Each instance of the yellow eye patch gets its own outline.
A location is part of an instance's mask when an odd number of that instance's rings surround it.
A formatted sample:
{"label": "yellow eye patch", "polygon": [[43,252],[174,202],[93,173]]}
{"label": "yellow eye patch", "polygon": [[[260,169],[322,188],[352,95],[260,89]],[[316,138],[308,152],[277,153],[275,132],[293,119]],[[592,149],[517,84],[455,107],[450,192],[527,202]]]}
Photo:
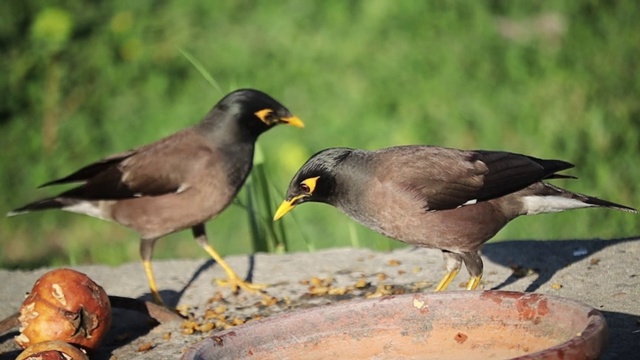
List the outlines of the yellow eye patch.
{"label": "yellow eye patch", "polygon": [[270,116],[273,112],[273,110],[268,108],[267,109],[263,109],[256,112],[255,115],[263,122],[268,125],[274,121],[269,121],[269,114]]}
{"label": "yellow eye patch", "polygon": [[304,180],[299,184],[299,188],[303,193],[292,197],[292,199],[284,200],[280,206],[277,210],[274,216],[274,221],[279,219],[295,207],[298,202],[302,199],[311,197],[316,187],[319,176],[311,178],[308,178]]}
{"label": "yellow eye patch", "polygon": [[313,193],[316,187],[319,176],[311,178],[309,178],[302,181],[300,186],[304,189],[304,191],[309,193]]}

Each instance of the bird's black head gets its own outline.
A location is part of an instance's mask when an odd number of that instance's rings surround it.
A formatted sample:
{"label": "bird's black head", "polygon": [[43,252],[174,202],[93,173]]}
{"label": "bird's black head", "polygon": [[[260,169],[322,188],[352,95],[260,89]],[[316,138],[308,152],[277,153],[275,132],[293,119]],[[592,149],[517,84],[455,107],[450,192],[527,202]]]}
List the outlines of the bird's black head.
{"label": "bird's black head", "polygon": [[278,220],[297,205],[306,202],[320,202],[333,204],[333,200],[337,190],[336,167],[354,150],[349,148],[331,148],[319,152],[314,155],[301,167],[293,178],[289,186],[285,199],[276,212],[274,216],[274,220]]}
{"label": "bird's black head", "polygon": [[252,89],[240,89],[230,93],[218,102],[205,118],[200,125],[207,130],[223,127],[228,131],[237,130],[252,137],[256,137],[273,126],[283,123],[299,127],[304,127],[303,122],[299,118],[295,116],[283,105],[268,95],[260,91]]}

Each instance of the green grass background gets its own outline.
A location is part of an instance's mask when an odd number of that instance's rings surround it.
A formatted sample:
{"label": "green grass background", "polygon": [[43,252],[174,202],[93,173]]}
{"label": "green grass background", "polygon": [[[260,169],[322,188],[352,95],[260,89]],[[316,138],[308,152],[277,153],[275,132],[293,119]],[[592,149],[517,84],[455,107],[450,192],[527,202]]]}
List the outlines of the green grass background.
{"label": "green grass background", "polygon": [[[465,148],[500,149],[575,162],[577,181],[555,181],[559,186],[633,206],[640,206],[638,152],[640,148],[640,3],[636,1],[394,1],[390,0],[260,1],[239,0],[196,2],[178,0],[89,2],[62,0],[55,7],[44,1],[0,1],[1,92],[0,103],[0,213],[65,188],[35,190],[37,186],[107,155],[150,142],[197,122],[227,91],[242,87],[258,88],[276,97],[307,123],[304,130],[281,126],[261,136],[257,170],[235,204],[207,225],[213,245],[224,255],[262,251],[306,251],[335,246],[367,246],[381,251],[401,246],[354,223],[336,210],[321,204],[302,205],[274,226],[270,221],[273,208],[279,203],[292,175],[310,155],[326,147],[346,146],[372,149],[401,144],[429,144]],[[0,219],[0,267],[13,268],[86,263],[116,264],[139,259],[137,234],[118,225],[78,215],[53,211]],[[517,219],[506,227],[495,239],[615,238],[640,234],[638,216],[608,210],[583,210]],[[205,257],[188,232],[179,232],[158,242],[154,258]],[[180,51],[190,54],[220,84],[220,93]]]}

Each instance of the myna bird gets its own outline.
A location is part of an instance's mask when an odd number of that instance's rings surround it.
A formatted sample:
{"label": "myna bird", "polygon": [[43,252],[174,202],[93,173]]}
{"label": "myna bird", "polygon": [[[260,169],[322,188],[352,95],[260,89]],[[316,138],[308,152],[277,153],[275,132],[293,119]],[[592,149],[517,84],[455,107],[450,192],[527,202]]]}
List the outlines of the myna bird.
{"label": "myna bird", "polygon": [[466,286],[469,291],[477,288],[483,273],[483,264],[479,254],[480,248],[511,220],[521,215],[529,215],[590,207],[603,207],[636,213],[635,209],[585,195],[574,193],[549,184],[543,180],[558,178],[574,178],[556,173],[574,166],[570,163],[558,160],[545,160],[513,153],[496,151],[471,151],[429,146],[399,146],[372,151],[344,148],[332,148],[321,151],[311,157],[294,176],[289,186],[285,200],[275,213],[274,220],[279,219],[297,205],[307,202],[320,202],[334,206],[361,224],[386,236],[415,246],[440,249],[443,253],[447,272],[437,286],[436,291],[444,291],[458,273],[463,261],[471,277]]}
{"label": "myna bird", "polygon": [[158,303],[162,303],[150,263],[155,242],[165,235],[190,228],[196,241],[224,270],[233,289],[257,290],[257,287],[240,279],[208,242],[204,224],[227,207],[244,183],[252,167],[255,142],[260,134],[280,123],[303,127],[302,121],[276,100],[262,92],[250,89],[243,89],[229,93],[213,107],[200,123],[155,142],[136,149],[113,155],[86,166],[63,178],[49,182],[40,187],[81,181],[81,185],[56,196],[31,203],[10,212],[9,216],[40,210],[57,209],[84,214],[98,218],[113,221],[137,231],[141,238],[140,252],[153,298]]}

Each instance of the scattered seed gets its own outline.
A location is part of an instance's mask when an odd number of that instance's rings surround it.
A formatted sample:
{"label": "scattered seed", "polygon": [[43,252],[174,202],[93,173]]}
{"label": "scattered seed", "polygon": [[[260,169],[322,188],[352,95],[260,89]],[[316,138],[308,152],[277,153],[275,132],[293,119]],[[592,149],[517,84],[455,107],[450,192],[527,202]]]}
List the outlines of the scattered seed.
{"label": "scattered seed", "polygon": [[155,346],[150,342],[148,342],[143,344],[138,347],[137,352],[146,352],[154,348]]}
{"label": "scattered seed", "polygon": [[217,313],[212,309],[206,309],[204,315],[204,319],[207,320],[211,319],[218,318],[219,314]]}
{"label": "scattered seed", "polygon": [[212,297],[208,299],[208,303],[211,303],[224,301],[224,298],[221,292],[216,292]]}
{"label": "scattered seed", "polygon": [[347,291],[347,289],[343,287],[341,288],[330,288],[328,292],[329,295],[344,295]]}
{"label": "scattered seed", "polygon": [[185,304],[180,304],[182,305],[178,305],[175,309],[179,314],[183,316],[187,316],[189,314],[190,306]]}
{"label": "scattered seed", "polygon": [[211,322],[206,322],[206,323],[198,325],[196,328],[197,331],[203,332],[207,332],[212,330],[215,328],[215,324]]}
{"label": "scattered seed", "polygon": [[392,259],[388,261],[388,265],[391,266],[396,267],[394,266],[398,266],[402,263],[400,261],[395,259]]}
{"label": "scattered seed", "polygon": [[370,286],[370,283],[365,280],[364,278],[360,278],[357,282],[356,281],[355,288],[361,289]]}
{"label": "scattered seed", "polygon": [[186,335],[190,335],[195,333],[198,323],[194,321],[189,320],[185,320],[181,325],[181,328],[182,334]]}
{"label": "scattered seed", "polygon": [[231,324],[233,324],[235,326],[241,325],[245,323],[246,321],[246,320],[241,318],[235,317],[231,320]]}
{"label": "scattered seed", "polygon": [[216,307],[212,310],[217,314],[222,314],[226,312],[227,312],[227,307],[225,305],[221,305]]}
{"label": "scattered seed", "polygon": [[516,278],[521,278],[537,274],[539,270],[532,268],[523,267],[519,265],[511,265],[510,268],[511,268],[513,272],[513,276],[518,277]]}
{"label": "scattered seed", "polygon": [[394,294],[392,285],[386,285],[382,284],[377,286],[376,290],[372,293],[366,294],[365,297],[368,298],[376,298],[380,297]]}
{"label": "scattered seed", "polygon": [[264,306],[273,306],[277,304],[278,300],[276,297],[268,296],[263,296],[261,303]]}
{"label": "scattered seed", "polygon": [[325,295],[328,294],[329,290],[329,287],[325,286],[311,286],[309,289],[309,294],[317,296]]}

